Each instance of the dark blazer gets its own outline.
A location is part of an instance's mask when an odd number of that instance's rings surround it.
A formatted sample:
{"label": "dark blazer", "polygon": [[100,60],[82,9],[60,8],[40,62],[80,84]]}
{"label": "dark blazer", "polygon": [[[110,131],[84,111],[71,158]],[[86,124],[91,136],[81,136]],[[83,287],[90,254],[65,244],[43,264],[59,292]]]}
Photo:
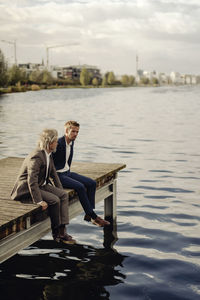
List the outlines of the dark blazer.
{"label": "dark blazer", "polygon": [[[66,143],[65,136],[62,137],[58,139],[58,143],[57,148],[55,153],[52,153],[53,158],[56,169],[57,170],[63,169],[65,165],[66,161]],[[69,169],[70,167],[72,162],[73,154],[74,141],[72,141],[72,143],[70,147],[70,153],[68,161]]]}
{"label": "dark blazer", "polygon": [[[47,166],[46,155],[44,150],[36,149],[26,157],[21,167],[20,171],[13,189],[11,193],[11,198],[14,200],[21,200],[25,198],[29,198],[31,197],[33,202],[36,203],[43,201],[41,194],[40,188],[45,181],[46,177],[46,170]],[[62,186],[56,171],[53,161],[52,155],[50,155],[50,159],[48,172],[47,177],[47,183],[49,183],[51,178],[55,186],[62,189]]]}

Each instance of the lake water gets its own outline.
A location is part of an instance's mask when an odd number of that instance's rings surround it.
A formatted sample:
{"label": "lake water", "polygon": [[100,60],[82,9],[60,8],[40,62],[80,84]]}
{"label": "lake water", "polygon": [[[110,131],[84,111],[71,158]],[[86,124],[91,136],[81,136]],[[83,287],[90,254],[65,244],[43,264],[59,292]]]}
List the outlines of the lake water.
{"label": "lake water", "polygon": [[[69,232],[78,240],[78,244],[74,246],[55,245],[50,234],[7,261],[0,265],[0,300],[51,300],[55,299],[64,300],[102,299],[117,300],[200,300],[200,94],[200,86],[183,86],[181,87],[90,89],[63,89],[11,94],[0,97],[0,158],[11,156],[24,156],[34,148],[39,133],[44,127],[56,128],[61,136],[64,132],[63,125],[68,119],[75,119],[81,124],[80,133],[75,146],[75,160],[82,161],[126,163],[127,167],[118,176],[117,240],[112,249],[103,245],[103,230],[83,221],[83,215],[73,219],[69,227]],[[103,213],[103,202],[95,209],[101,216]]]}

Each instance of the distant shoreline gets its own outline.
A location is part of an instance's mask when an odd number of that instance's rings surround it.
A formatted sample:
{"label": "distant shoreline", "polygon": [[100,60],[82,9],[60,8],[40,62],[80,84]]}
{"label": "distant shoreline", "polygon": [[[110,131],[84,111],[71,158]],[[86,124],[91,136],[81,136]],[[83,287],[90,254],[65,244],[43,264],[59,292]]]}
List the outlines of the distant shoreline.
{"label": "distant shoreline", "polygon": [[188,85],[184,84],[161,84],[163,85],[157,84],[137,84],[124,86],[122,85],[109,85],[103,86],[101,85],[97,86],[89,85],[85,86],[79,85],[41,85],[33,84],[31,85],[18,85],[6,87],[0,87],[0,95],[2,95],[12,93],[16,93],[32,91],[48,90],[53,89],[71,89],[73,88],[78,89],[76,88],[83,89],[89,89],[108,88],[118,88],[145,87],[158,87],[167,86],[171,87],[178,86],[195,86],[199,84]]}
{"label": "distant shoreline", "polygon": [[97,86],[95,87],[91,85],[86,86],[78,85],[58,85],[60,86],[53,85],[47,86],[43,85],[39,86],[40,85],[32,84],[34,85],[29,85],[11,86],[4,88],[0,88],[0,95],[11,93],[15,93],[32,91],[36,91],[48,89],[48,90],[53,89],[67,89],[76,88],[89,89],[108,88],[120,88],[141,87],[159,87],[162,85],[156,84],[147,84],[149,85],[144,84],[140,84],[128,86],[118,85]]}

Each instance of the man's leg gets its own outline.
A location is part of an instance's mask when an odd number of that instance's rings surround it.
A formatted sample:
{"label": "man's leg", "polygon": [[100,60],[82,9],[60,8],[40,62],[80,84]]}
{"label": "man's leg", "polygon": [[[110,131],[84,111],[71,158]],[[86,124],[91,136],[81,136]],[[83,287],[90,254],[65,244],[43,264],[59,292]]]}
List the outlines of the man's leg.
{"label": "man's leg", "polygon": [[87,192],[88,199],[93,209],[95,208],[95,199],[96,185],[96,181],[88,177],[78,174],[74,172],[70,172],[70,177],[75,180],[82,183],[85,187]]}
{"label": "man's leg", "polygon": [[90,215],[92,219],[95,219],[97,216],[93,210],[93,204],[91,204],[88,198],[84,184],[68,176],[68,174],[72,174],[70,172],[66,173],[66,172],[62,173],[58,173],[60,180],[64,188],[69,188],[74,189],[77,193],[82,206],[85,212],[85,214]]}
{"label": "man's leg", "polygon": [[61,241],[68,244],[75,244],[76,242],[77,241],[73,240],[71,236],[67,234],[66,230],[66,226],[69,222],[68,207],[68,196],[65,192],[65,191],[59,188],[50,185],[46,185],[42,187],[41,188],[41,192],[43,200],[47,202],[49,206],[49,213],[51,221],[52,232],[53,238],[57,241]]}
{"label": "man's leg", "polygon": [[[85,214],[84,220],[88,221],[92,221],[92,223],[96,225],[101,227],[106,226],[111,224],[107,221],[97,216],[93,209],[95,202],[94,198],[96,187],[96,183],[94,184],[92,179],[89,178],[75,173],[68,172],[64,172],[62,173],[58,173],[61,182],[64,188],[69,188],[73,189],[78,193],[79,199],[84,210],[86,215]],[[86,188],[84,184],[83,183],[78,181],[81,177],[81,180],[87,182],[85,181],[90,182],[90,190],[92,190],[91,194],[92,204],[90,202],[88,198],[88,196],[86,192]],[[75,180],[75,176],[76,178],[78,180]]]}
{"label": "man's leg", "polygon": [[48,210],[51,222],[51,226],[53,238],[56,239],[59,234],[59,228],[61,223],[60,216],[60,198],[48,191],[47,192],[45,186],[40,187],[42,198],[48,205]]}
{"label": "man's leg", "polygon": [[[51,193],[53,195],[53,199],[55,195],[57,197],[60,199],[60,224],[65,224],[65,225],[69,224],[69,220],[68,205],[68,196],[66,192],[64,190],[51,185],[45,185],[44,187],[45,191]],[[47,201],[49,201],[48,198]],[[44,201],[46,201],[45,199]]]}

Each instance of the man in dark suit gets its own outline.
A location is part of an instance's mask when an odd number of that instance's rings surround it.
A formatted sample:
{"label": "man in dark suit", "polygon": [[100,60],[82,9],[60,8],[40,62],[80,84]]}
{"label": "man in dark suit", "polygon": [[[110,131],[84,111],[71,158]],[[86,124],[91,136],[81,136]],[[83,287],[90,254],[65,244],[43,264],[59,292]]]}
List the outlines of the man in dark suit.
{"label": "man in dark suit", "polygon": [[61,241],[68,244],[74,244],[75,242],[70,235],[67,234],[66,229],[66,225],[69,224],[68,209],[68,196],[64,190],[57,174],[52,157],[51,152],[56,151],[58,135],[56,129],[45,129],[41,134],[38,143],[38,147],[26,157],[23,163],[10,197],[14,200],[18,200],[24,202],[32,200],[32,202],[42,206],[43,211],[48,207],[49,215],[50,216],[52,233],[54,240],[58,242]]}
{"label": "man in dark suit", "polygon": [[64,188],[69,188],[74,189],[77,193],[82,206],[85,212],[84,220],[88,221],[88,222],[92,221],[92,223],[98,226],[102,227],[110,224],[109,222],[103,219],[96,215],[94,211],[95,206],[95,202],[96,182],[90,178],[70,171],[70,167],[72,162],[73,156],[74,142],[79,132],[80,125],[75,121],[69,121],[64,124],[65,130],[65,135],[58,139],[58,145],[56,151],[53,155],[54,163],[59,177],[62,184]]}

